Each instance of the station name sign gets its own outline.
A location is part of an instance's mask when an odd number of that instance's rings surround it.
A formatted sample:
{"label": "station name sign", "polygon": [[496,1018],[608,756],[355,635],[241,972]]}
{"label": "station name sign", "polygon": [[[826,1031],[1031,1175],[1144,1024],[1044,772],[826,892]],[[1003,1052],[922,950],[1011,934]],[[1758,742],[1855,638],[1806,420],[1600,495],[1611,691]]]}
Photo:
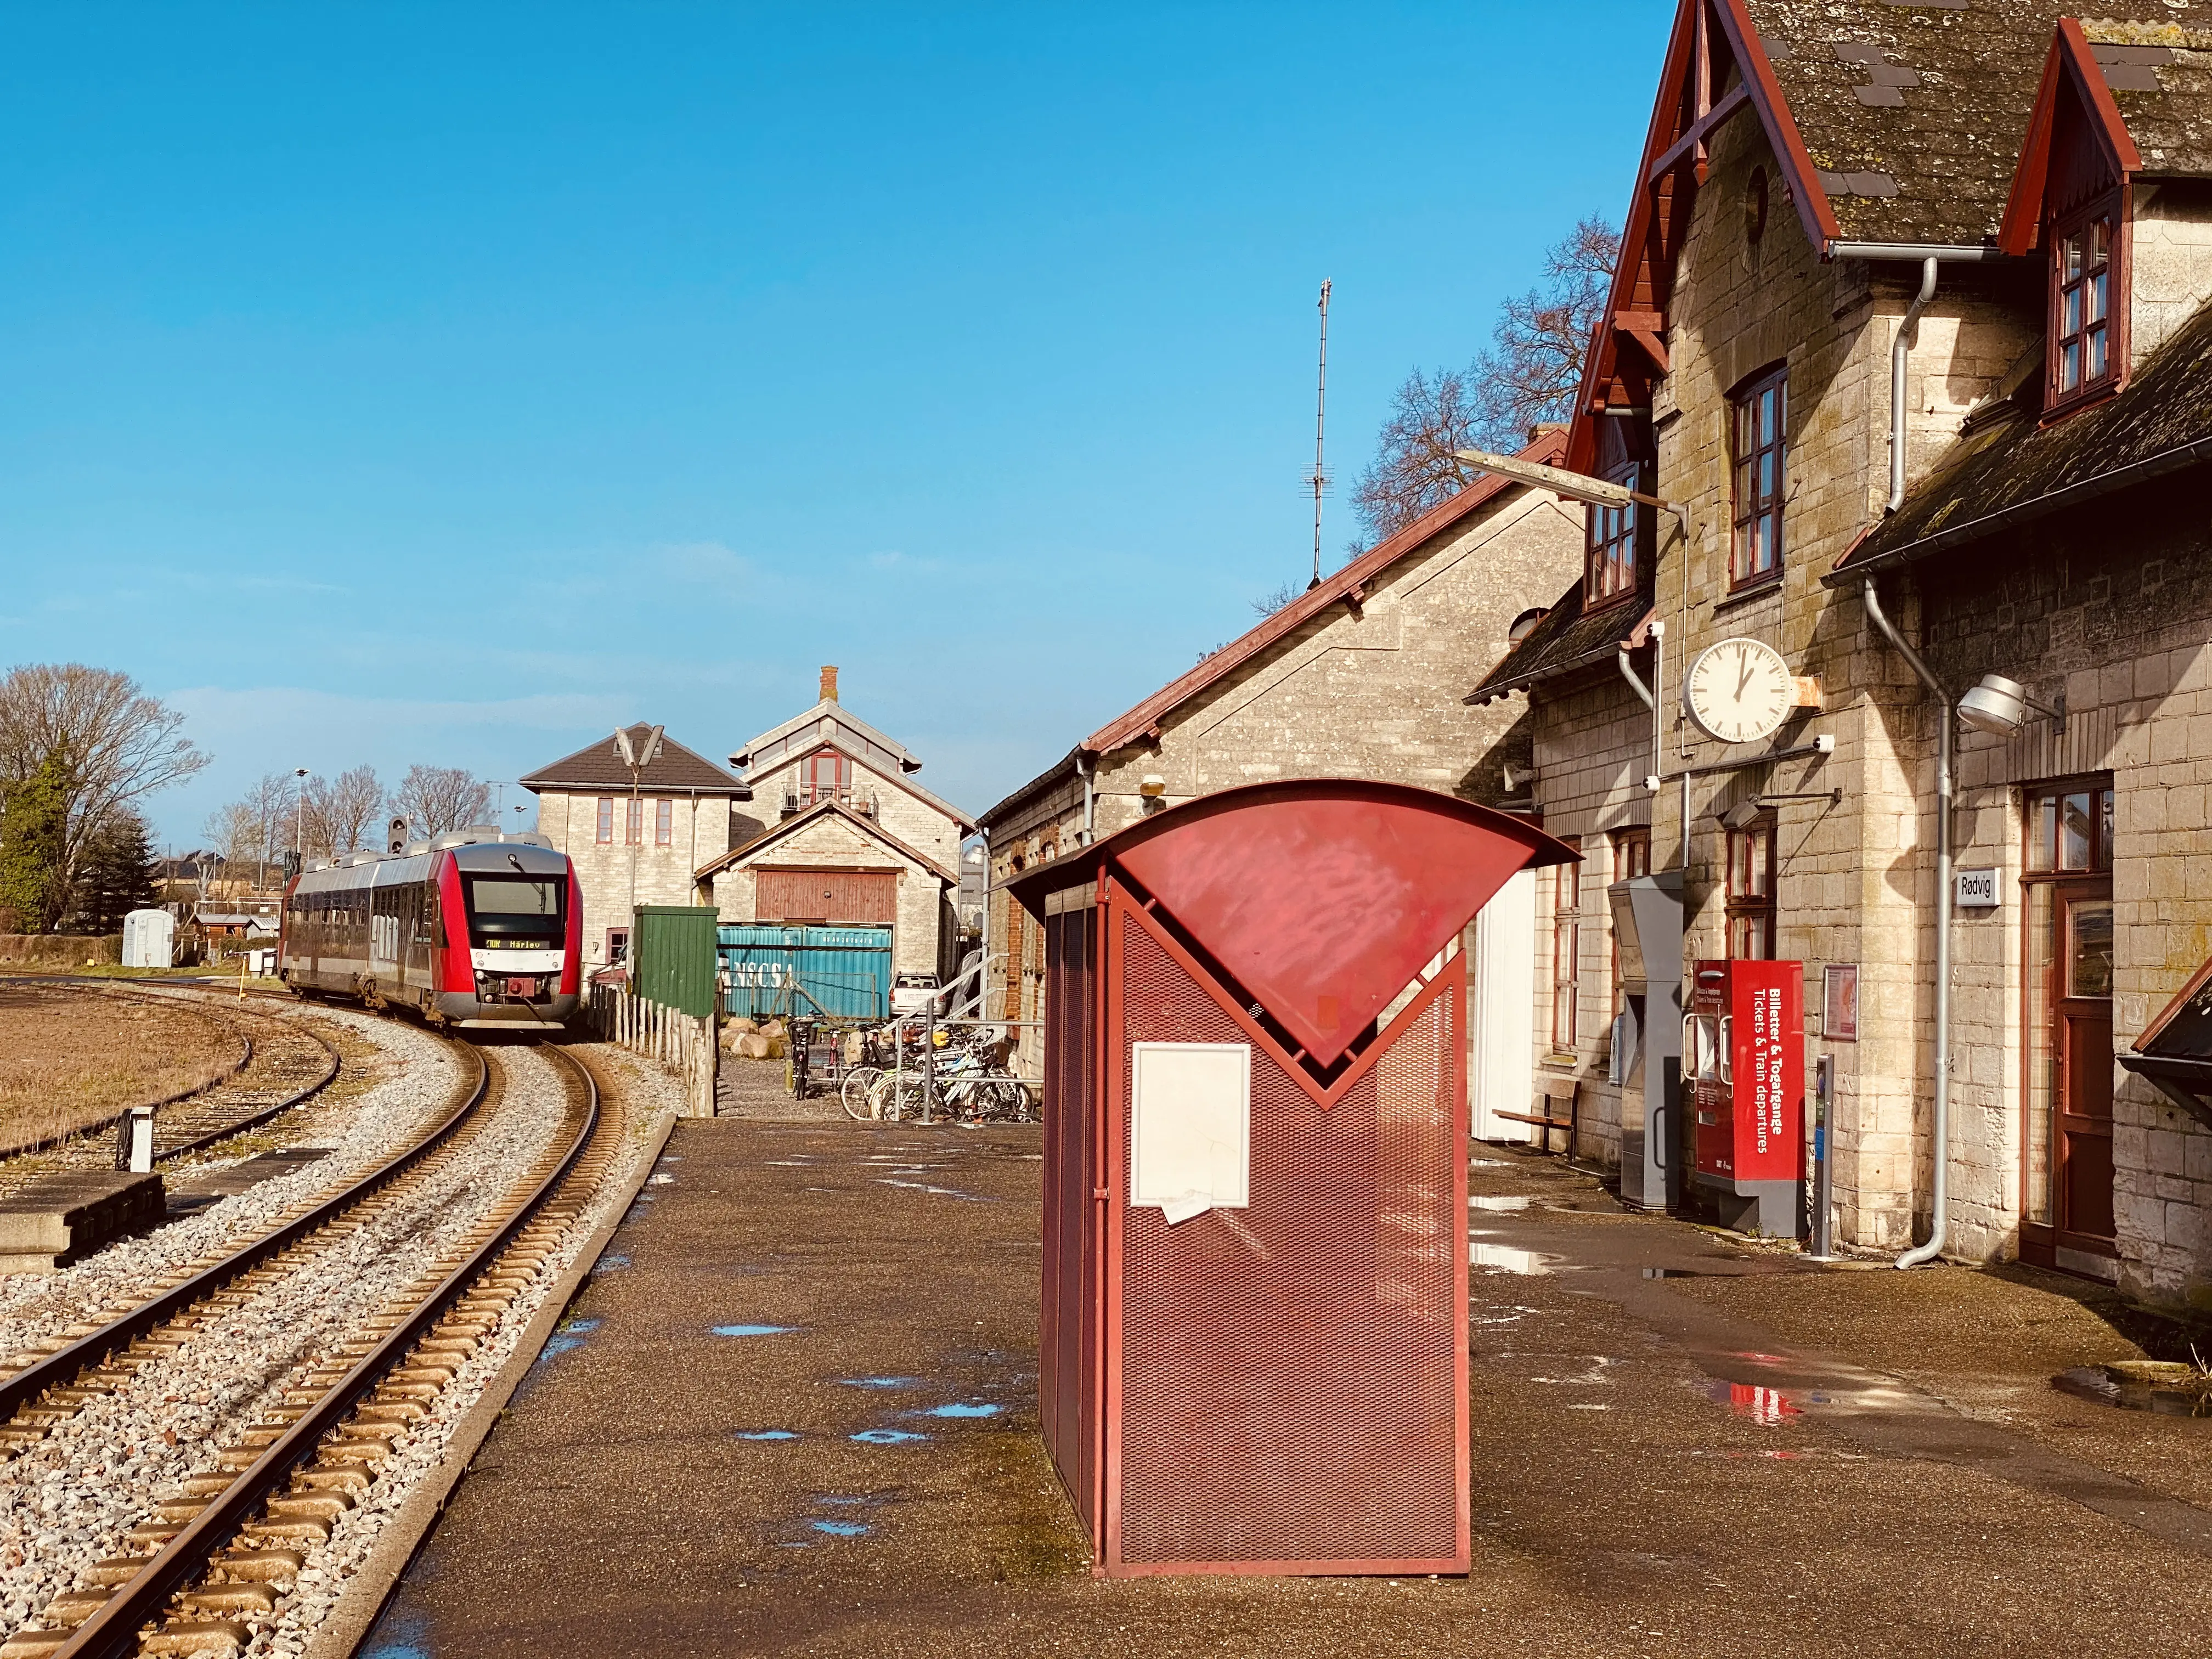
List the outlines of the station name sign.
{"label": "station name sign", "polygon": [[1956,870],[1954,902],[1959,908],[1990,908],[1999,906],[1998,870],[1994,867]]}

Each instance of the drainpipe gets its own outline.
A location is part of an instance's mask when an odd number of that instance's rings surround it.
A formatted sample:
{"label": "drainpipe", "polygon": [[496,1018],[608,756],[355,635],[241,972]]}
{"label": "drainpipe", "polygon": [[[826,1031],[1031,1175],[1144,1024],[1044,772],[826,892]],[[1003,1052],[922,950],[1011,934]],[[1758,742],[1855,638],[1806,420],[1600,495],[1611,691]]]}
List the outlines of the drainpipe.
{"label": "drainpipe", "polygon": [[1927,1243],[1902,1253],[1894,1265],[1902,1270],[1938,1259],[1946,1243],[1948,1214],[1948,1159],[1950,1055],[1950,963],[1952,933],[1952,893],[1953,707],[1946,690],[1910,645],[1899,635],[1881,608],[1875,581],[1868,579],[1861,586],[1868,617],[1937,699],[1941,720],[1938,752],[1936,877],[1938,910],[1936,959],[1933,1139],[1935,1144],[1931,1234]]}
{"label": "drainpipe", "polygon": [[[1923,258],[1921,288],[1905,314],[1893,343],[1890,439],[1890,489],[1886,511],[1893,513],[1900,507],[1905,494],[1906,377],[1910,340],[1923,312],[1934,295],[1939,267],[1939,258],[1932,252]],[[1883,623],[1883,630],[1903,649],[1902,644]]]}
{"label": "drainpipe", "polygon": [[1097,757],[1078,755],[1077,767],[1083,781],[1083,795],[1081,835],[1081,844],[1086,847],[1093,843],[1095,837],[1095,799],[1093,787]]}

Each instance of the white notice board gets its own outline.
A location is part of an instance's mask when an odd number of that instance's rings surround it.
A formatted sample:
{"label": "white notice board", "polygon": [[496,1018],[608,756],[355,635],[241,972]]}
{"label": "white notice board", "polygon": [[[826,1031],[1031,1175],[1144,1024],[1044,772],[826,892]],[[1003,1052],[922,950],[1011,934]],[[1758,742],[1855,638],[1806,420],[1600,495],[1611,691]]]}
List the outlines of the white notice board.
{"label": "white notice board", "polygon": [[1249,1203],[1251,1048],[1247,1043],[1138,1042],[1132,1045],[1131,1204],[1159,1206],[1171,1224],[1213,1208],[1244,1208]]}

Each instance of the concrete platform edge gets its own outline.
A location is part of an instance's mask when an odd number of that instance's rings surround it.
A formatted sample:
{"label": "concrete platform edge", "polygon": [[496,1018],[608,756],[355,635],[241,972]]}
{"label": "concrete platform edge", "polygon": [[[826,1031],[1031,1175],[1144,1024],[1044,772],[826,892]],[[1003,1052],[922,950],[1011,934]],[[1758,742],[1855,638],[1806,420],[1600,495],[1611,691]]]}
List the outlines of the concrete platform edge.
{"label": "concrete platform edge", "polygon": [[679,1118],[673,1108],[659,1112],[647,1136],[642,1156],[607,1221],[590,1237],[532,1320],[507,1363],[457,1428],[438,1470],[401,1508],[383,1529],[374,1549],[304,1650],[302,1659],[349,1659],[370,1630],[515,1392],[650,1176]]}

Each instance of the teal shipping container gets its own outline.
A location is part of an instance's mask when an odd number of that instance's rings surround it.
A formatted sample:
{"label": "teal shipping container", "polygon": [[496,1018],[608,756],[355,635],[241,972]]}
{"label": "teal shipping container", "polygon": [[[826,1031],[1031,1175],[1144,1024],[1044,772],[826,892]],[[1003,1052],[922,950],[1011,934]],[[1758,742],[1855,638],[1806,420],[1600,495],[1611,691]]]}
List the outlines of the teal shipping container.
{"label": "teal shipping container", "polygon": [[728,976],[725,1008],[729,1014],[758,1018],[817,1015],[859,1019],[885,1019],[890,1014],[892,933],[889,927],[802,926],[774,924],[723,925],[718,930],[720,957]]}
{"label": "teal shipping container", "polygon": [[714,1011],[717,913],[712,907],[636,906],[632,955],[634,994],[649,1001],[695,1017],[706,1018]]}

